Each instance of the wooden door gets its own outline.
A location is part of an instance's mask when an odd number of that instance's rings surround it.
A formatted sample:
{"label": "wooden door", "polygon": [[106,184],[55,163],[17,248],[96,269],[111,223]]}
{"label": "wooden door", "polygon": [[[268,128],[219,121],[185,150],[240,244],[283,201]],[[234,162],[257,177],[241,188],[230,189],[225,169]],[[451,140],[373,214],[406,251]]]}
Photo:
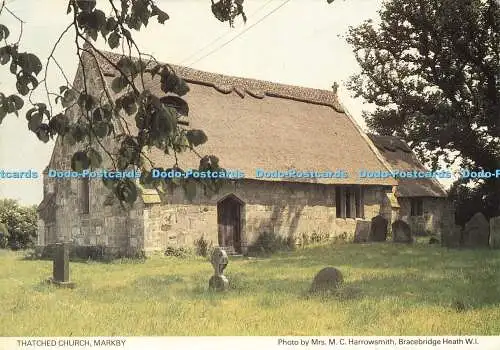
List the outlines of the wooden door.
{"label": "wooden door", "polygon": [[218,220],[219,246],[225,249],[233,250],[238,253],[241,252],[241,204],[237,199],[230,196],[218,203]]}

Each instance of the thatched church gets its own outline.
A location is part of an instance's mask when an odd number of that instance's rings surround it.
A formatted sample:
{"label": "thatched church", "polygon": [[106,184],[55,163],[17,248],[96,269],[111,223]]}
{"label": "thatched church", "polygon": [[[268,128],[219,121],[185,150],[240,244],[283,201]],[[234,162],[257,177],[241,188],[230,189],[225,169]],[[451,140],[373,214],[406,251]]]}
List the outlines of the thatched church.
{"label": "thatched church", "polygon": [[[174,66],[177,73],[185,79],[191,89],[186,98],[190,108],[189,118],[190,127],[204,130],[209,141],[198,149],[200,154],[216,154],[224,168],[241,170],[246,176],[242,179],[228,181],[217,194],[207,197],[200,190],[192,202],[187,200],[181,188],[164,194],[145,189],[130,211],[124,211],[112,197],[99,179],[57,179],[44,177],[44,198],[39,207],[39,245],[44,246],[59,241],[71,241],[78,245],[97,245],[124,252],[164,250],[167,246],[192,246],[194,241],[202,237],[235,252],[244,253],[261,233],[274,233],[288,238],[314,232],[331,235],[353,234],[357,220],[369,220],[379,214],[394,221],[393,204],[398,183],[392,178],[358,178],[358,169],[389,170],[391,166],[371,140],[342,107],[333,92],[233,77]],[[117,97],[110,88],[111,81],[117,74],[109,63],[98,56],[97,60],[87,55],[83,59],[90,92],[98,97],[104,93]],[[295,169],[299,171],[343,171],[347,176],[335,178],[262,178],[257,176],[256,169],[268,171]],[[76,150],[58,137],[47,169],[69,170],[71,154]],[[157,151],[151,155],[157,166],[171,167],[175,161],[169,156]],[[178,161],[185,168],[197,168],[200,160],[192,154],[183,154]],[[124,122],[117,119],[116,130],[135,127],[134,118],[123,114]],[[146,87],[161,94],[158,76],[152,81],[147,73]],[[80,65],[74,83],[75,88],[82,88],[82,69]],[[106,52],[106,58],[116,63],[121,56]],[[74,108],[67,112],[71,118],[78,118],[79,109]],[[107,83],[106,87],[100,83],[101,76]]]}

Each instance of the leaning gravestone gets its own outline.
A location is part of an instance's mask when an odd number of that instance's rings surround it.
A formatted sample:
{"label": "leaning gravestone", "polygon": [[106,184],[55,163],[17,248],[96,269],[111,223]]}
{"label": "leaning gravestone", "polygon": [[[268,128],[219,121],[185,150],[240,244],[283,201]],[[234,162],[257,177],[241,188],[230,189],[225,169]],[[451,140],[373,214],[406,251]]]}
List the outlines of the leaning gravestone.
{"label": "leaning gravestone", "polygon": [[228,289],[229,283],[227,279],[223,274],[224,269],[227,267],[228,262],[228,258],[226,252],[218,247],[213,250],[211,257],[211,262],[214,269],[214,275],[210,278],[209,283],[209,288],[216,291],[223,291]]}
{"label": "leaning gravestone", "polygon": [[413,240],[410,226],[405,222],[402,220],[396,220],[392,225],[392,229],[393,241],[399,243],[412,243]]}
{"label": "leaning gravestone", "polygon": [[333,267],[325,267],[317,273],[313,280],[312,285],[310,291],[314,293],[315,292],[333,291],[339,287],[343,282],[343,277],[341,272],[337,269]]}
{"label": "leaning gravestone", "polygon": [[490,231],[489,244],[491,248],[496,249],[500,249],[500,216],[489,219],[491,220],[490,221]]}
{"label": "leaning gravestone", "polygon": [[69,280],[69,252],[70,248],[69,244],[61,243],[57,243],[54,245],[53,268],[53,277],[49,278],[49,282],[58,286],[72,288],[76,285]]}
{"label": "leaning gravestone", "polygon": [[488,221],[482,213],[476,213],[465,225],[463,232],[464,245],[467,247],[489,247],[489,235],[490,225]]}
{"label": "leaning gravestone", "polygon": [[356,225],[354,238],[354,242],[357,243],[364,242],[368,242],[370,237],[370,233],[371,223],[370,221],[361,220],[357,220],[359,221],[356,221]]}
{"label": "leaning gravestone", "polygon": [[371,219],[370,239],[373,241],[385,241],[387,237],[387,234],[388,222],[383,216],[379,215],[378,215]]}

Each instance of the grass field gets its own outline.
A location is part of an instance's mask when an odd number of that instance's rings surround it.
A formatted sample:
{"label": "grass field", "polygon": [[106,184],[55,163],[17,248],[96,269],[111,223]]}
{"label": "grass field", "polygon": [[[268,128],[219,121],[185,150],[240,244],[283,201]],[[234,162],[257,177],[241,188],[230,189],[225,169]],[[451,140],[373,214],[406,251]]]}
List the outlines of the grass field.
{"label": "grass field", "polygon": [[[487,335],[500,335],[500,251],[480,250],[460,251],[420,244],[409,246],[384,243],[365,245],[344,244],[313,247],[257,259],[232,258],[225,272],[233,286],[231,290],[221,294],[208,291],[208,280],[212,272],[211,264],[201,258],[184,259],[169,257],[153,257],[145,262],[99,263],[71,263],[71,279],[78,284],[75,290],[59,289],[41,282],[51,274],[51,262],[23,260],[23,254],[0,251],[0,336],[193,335],[460,335],[464,334]],[[325,266],[336,266],[343,272],[346,284],[336,296],[311,296],[306,293],[314,274]]]}

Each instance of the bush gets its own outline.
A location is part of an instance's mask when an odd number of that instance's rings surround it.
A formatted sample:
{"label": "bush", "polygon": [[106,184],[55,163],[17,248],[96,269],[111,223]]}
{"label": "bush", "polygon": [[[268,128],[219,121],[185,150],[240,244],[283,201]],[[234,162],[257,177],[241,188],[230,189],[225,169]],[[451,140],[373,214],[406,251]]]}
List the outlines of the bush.
{"label": "bush", "polygon": [[343,233],[339,235],[334,237],[333,242],[334,243],[346,243],[350,241],[349,236],[350,235],[346,232],[343,232]]}
{"label": "bush", "polygon": [[[146,259],[145,253],[142,251],[126,252],[107,247],[100,245],[85,246],[71,245],[69,255],[71,261],[90,261],[88,260],[96,261],[109,262],[120,259],[135,260],[142,260]],[[25,259],[46,259],[53,260],[56,246],[54,244],[50,244],[45,246],[42,251],[39,251],[39,247],[32,252],[26,255]]]}
{"label": "bush", "polygon": [[309,245],[311,240],[310,239],[308,234],[306,233],[302,233],[301,237],[299,238],[301,243],[301,246],[305,246]]}
{"label": "bush", "polygon": [[299,234],[296,240],[298,245],[302,246],[303,247],[307,246],[311,244],[319,243],[323,243],[329,241],[330,239],[330,234],[327,232],[321,232],[313,231],[311,235],[310,235],[306,233]]}
{"label": "bush", "polygon": [[280,250],[286,250],[290,249],[290,240],[282,237],[273,233],[269,233],[265,232],[260,234],[257,239],[255,243],[249,247],[249,252],[254,253],[272,253],[276,252]]}
{"label": "bush", "polygon": [[212,247],[212,242],[207,240],[206,240],[203,236],[198,239],[194,241],[195,248],[196,252],[197,255],[201,256],[206,257],[210,254]]}
{"label": "bush", "polygon": [[[33,247],[37,236],[37,214],[35,206],[25,207],[19,205],[17,201],[10,199],[0,200],[0,221],[6,226],[7,238],[7,242],[6,246],[14,250],[24,249]],[[5,235],[1,240],[5,242]]]}
{"label": "bush", "polygon": [[164,255],[167,256],[171,256],[175,257],[184,258],[189,256],[191,252],[190,253],[189,249],[182,247],[174,247],[170,246],[166,248]]}
{"label": "bush", "polygon": [[310,239],[311,243],[320,243],[328,241],[329,239],[330,238],[328,233],[327,232],[321,233],[322,232],[313,231],[313,232]]}

